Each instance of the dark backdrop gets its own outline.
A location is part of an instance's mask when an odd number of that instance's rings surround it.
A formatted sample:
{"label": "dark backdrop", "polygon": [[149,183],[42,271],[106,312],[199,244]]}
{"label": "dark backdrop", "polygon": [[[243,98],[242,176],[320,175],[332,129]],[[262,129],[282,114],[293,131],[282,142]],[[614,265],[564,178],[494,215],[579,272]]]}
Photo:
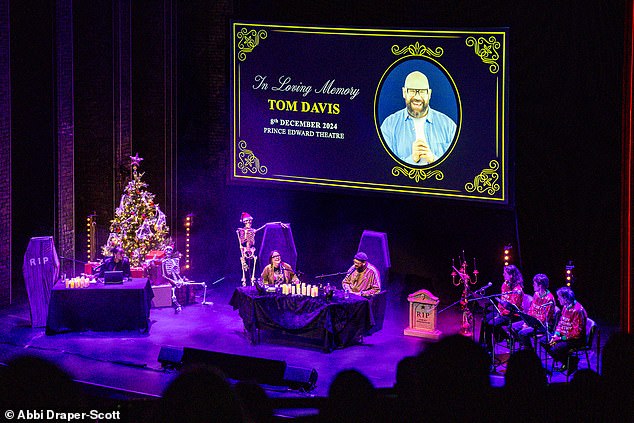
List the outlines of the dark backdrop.
{"label": "dark backdrop", "polygon": [[[616,321],[618,314],[619,276],[619,209],[622,76],[625,0],[605,2],[577,2],[573,6],[542,0],[527,3],[492,0],[468,1],[372,2],[352,1],[193,1],[178,2],[178,210],[195,215],[192,246],[195,276],[212,280],[227,277],[221,284],[229,289],[239,283],[239,256],[235,233],[242,210],[254,215],[256,228],[269,221],[291,221],[298,253],[298,268],[310,275],[343,271],[348,267],[364,228],[388,233],[394,280],[405,280],[409,289],[429,288],[447,302],[459,298],[459,290],[450,284],[451,258],[464,251],[470,262],[476,256],[483,283],[490,280],[499,285],[502,271],[501,248],[509,242],[527,280],[539,271],[550,275],[554,289],[562,285],[566,261],[574,260],[577,279],[575,290],[591,315]],[[228,39],[230,18],[275,22],[376,27],[510,27],[511,143],[515,159],[515,208],[504,209],[456,201],[368,194],[263,188],[256,189],[226,184],[226,167],[229,143],[228,90]],[[43,148],[35,156],[14,146],[14,252],[19,264],[29,236],[38,235],[52,225],[54,198],[51,194],[52,164],[42,156],[54,151],[50,138],[52,109],[50,76],[45,67],[13,75],[14,145],[19,132],[39,130]],[[153,149],[150,137],[161,114],[149,106],[135,109],[140,118],[133,121],[140,155],[152,160],[145,164],[151,191],[159,192],[161,160]],[[136,45],[132,61],[138,67],[133,79],[133,95],[152,104],[153,98],[162,96],[148,81],[160,77],[154,49]],[[34,54],[46,55],[46,27],[12,25],[12,66]],[[160,18],[137,7],[132,31],[149,42],[160,28]],[[44,117],[22,123],[33,100]],[[43,170],[25,178],[15,171],[33,165]],[[111,102],[110,94],[105,89],[94,101]],[[79,13],[89,19],[89,6],[82,3]],[[29,46],[35,41],[43,50],[36,54]],[[89,103],[86,98],[76,98],[76,106]],[[28,33],[29,37],[13,37],[14,31]],[[12,13],[20,15],[22,6],[16,3]],[[78,76],[77,83],[86,82],[87,74]],[[33,197],[47,204],[35,205]],[[34,17],[23,11],[26,20]],[[26,90],[34,95],[18,95]]]}

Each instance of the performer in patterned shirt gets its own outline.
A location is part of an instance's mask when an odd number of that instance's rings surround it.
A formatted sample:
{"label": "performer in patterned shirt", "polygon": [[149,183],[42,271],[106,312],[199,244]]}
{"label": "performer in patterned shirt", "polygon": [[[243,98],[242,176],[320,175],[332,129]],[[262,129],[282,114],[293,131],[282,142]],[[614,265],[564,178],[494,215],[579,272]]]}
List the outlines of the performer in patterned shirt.
{"label": "performer in patterned shirt", "polygon": [[[553,294],[548,290],[549,280],[545,274],[536,274],[533,279],[534,295],[527,314],[536,318],[547,328],[549,323],[552,321],[554,315],[555,301]],[[529,326],[524,321],[517,321],[512,326],[513,332],[522,345],[526,348],[532,348],[531,338],[534,334],[535,329]]]}
{"label": "performer in patterned shirt", "polygon": [[343,289],[359,295],[366,296],[373,295],[381,291],[381,284],[379,271],[374,266],[368,262],[368,258],[366,254],[362,252],[358,252],[354,257],[353,264],[348,271],[346,276],[342,282]]}
{"label": "performer in patterned shirt", "polygon": [[504,280],[501,289],[501,296],[496,310],[489,313],[484,318],[480,335],[480,343],[485,345],[488,352],[492,351],[493,347],[492,336],[499,327],[510,324],[511,320],[511,311],[509,303],[514,305],[520,310],[522,310],[523,294],[523,278],[521,273],[517,267],[513,265],[509,265],[504,268],[503,276]]}
{"label": "performer in patterned shirt", "polygon": [[[557,290],[557,294],[558,300],[562,308],[560,317],[554,333],[546,347],[547,350],[554,360],[561,363],[565,363],[570,349],[583,346],[586,340],[586,332],[587,314],[584,308],[580,303],[576,301],[574,293],[570,287],[563,287]],[[570,369],[566,369],[566,365],[563,364],[554,370],[561,371],[567,370],[569,374],[575,371],[578,363],[578,357],[571,357],[570,365]]]}
{"label": "performer in patterned shirt", "polygon": [[268,286],[275,286],[284,283],[299,283],[300,281],[289,264],[282,261],[281,254],[276,249],[270,252],[269,263],[264,269],[261,275],[262,282]]}

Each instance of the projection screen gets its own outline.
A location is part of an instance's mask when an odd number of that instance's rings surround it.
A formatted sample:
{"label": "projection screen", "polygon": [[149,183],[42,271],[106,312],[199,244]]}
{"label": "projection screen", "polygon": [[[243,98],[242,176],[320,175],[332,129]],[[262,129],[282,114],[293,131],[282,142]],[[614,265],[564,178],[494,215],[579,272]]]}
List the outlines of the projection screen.
{"label": "projection screen", "polygon": [[231,26],[232,46],[230,61],[231,138],[229,176],[231,182],[255,185],[286,185],[309,188],[320,187],[470,200],[505,205],[509,204],[508,75],[507,50],[508,28],[482,29],[394,29],[305,26],[234,21]]}

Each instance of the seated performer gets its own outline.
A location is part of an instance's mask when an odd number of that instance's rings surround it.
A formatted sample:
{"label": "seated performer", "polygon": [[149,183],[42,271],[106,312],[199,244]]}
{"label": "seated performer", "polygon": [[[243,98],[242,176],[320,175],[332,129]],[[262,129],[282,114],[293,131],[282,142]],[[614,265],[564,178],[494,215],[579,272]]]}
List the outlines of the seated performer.
{"label": "seated performer", "polygon": [[520,310],[522,310],[523,294],[523,278],[518,268],[513,265],[509,265],[504,268],[503,276],[504,280],[501,289],[501,297],[496,309],[486,315],[482,323],[482,328],[480,336],[480,343],[485,345],[488,352],[493,351],[493,344],[492,335],[502,326],[510,324],[512,318],[511,313],[510,305],[505,303],[512,303]]}
{"label": "seated performer", "polygon": [[368,258],[366,254],[362,252],[358,252],[354,257],[353,264],[348,271],[346,277],[343,279],[342,284],[343,289],[359,295],[366,296],[377,294],[381,289],[381,284],[379,271],[374,266],[368,262]]}
{"label": "seated performer", "polygon": [[[534,317],[544,324],[546,329],[553,318],[555,306],[555,300],[553,294],[547,289],[549,285],[549,278],[544,274],[536,274],[533,279],[534,295],[527,314]],[[535,329],[529,326],[523,321],[517,321],[512,326],[513,332],[516,337],[525,348],[532,348],[531,338],[534,334]]]}
{"label": "seated performer", "polygon": [[131,277],[131,273],[130,264],[128,258],[123,256],[124,251],[121,247],[117,246],[111,249],[112,256],[106,258],[100,267],[98,275],[99,278],[103,278],[106,271],[122,271],[125,278]]}
{"label": "seated performer", "polygon": [[279,251],[275,250],[270,252],[269,263],[264,269],[261,275],[262,281],[265,286],[275,286],[284,283],[298,283],[300,282],[290,265],[282,261]]}
{"label": "seated performer", "polygon": [[562,308],[560,317],[554,333],[549,342],[545,346],[548,352],[554,360],[563,364],[555,369],[557,371],[567,371],[569,375],[576,370],[578,363],[578,358],[575,356],[570,358],[570,368],[567,368],[565,363],[570,350],[584,345],[586,340],[586,332],[587,314],[584,308],[580,303],[576,301],[574,293],[569,287],[562,287],[557,290],[557,294],[558,300]]}

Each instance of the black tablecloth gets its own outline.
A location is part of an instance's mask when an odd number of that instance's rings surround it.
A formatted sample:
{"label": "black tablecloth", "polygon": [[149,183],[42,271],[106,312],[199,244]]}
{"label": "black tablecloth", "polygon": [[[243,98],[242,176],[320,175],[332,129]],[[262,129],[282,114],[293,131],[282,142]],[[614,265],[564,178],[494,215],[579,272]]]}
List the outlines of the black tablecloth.
{"label": "black tablecloth", "polygon": [[135,330],[143,332],[148,330],[148,322],[153,292],[149,281],[143,277],[127,280],[122,284],[104,284],[100,283],[92,284],[86,288],[66,288],[61,280],[52,289],[47,321],[46,334],[74,331],[112,331]]}
{"label": "black tablecloth", "polygon": [[[323,297],[314,298],[302,296],[281,295],[270,293],[259,295],[255,287],[239,287],[234,292],[229,304],[235,309],[238,309],[246,330],[251,334],[253,342],[257,341],[256,335],[258,330],[275,330],[313,340],[321,340],[326,349],[350,345],[363,336],[369,334],[376,323],[375,314],[377,310],[385,311],[385,294],[381,293],[369,298],[353,295],[345,299],[340,291],[336,293],[330,302]],[[384,316],[380,316],[381,323]]]}

